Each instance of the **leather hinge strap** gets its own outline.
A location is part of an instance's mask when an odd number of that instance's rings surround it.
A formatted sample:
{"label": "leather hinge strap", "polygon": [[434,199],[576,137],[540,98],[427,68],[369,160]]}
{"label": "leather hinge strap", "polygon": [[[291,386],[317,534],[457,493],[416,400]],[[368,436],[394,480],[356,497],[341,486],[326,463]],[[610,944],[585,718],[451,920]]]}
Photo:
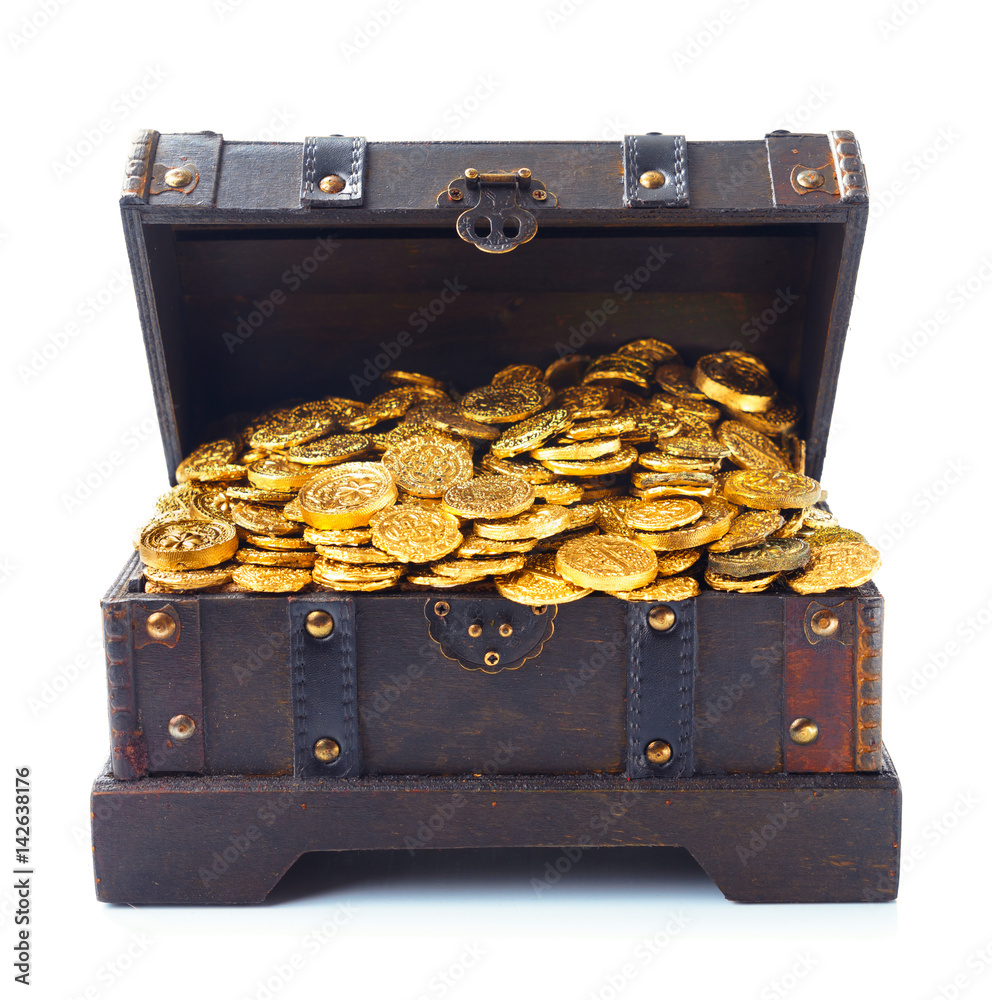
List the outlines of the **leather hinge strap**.
{"label": "leather hinge strap", "polygon": [[303,208],[321,208],[361,206],[363,201],[366,141],[363,137],[346,137],[340,136],[318,137],[306,137],[303,152],[300,203]]}
{"label": "leather hinge strap", "polygon": [[626,135],[623,142],[624,207],[684,207],[689,205],[686,140],[684,136],[650,133],[643,135]]}
{"label": "leather hinge strap", "polygon": [[[653,776],[686,777],[693,773],[694,685],[696,662],[696,628],[695,601],[691,599],[666,605],[631,602],[628,611],[628,728],[627,775],[632,778]],[[656,609],[671,612],[675,618],[666,630],[657,630],[649,624],[649,615]],[[668,753],[665,745],[671,750],[667,760],[658,758]]]}

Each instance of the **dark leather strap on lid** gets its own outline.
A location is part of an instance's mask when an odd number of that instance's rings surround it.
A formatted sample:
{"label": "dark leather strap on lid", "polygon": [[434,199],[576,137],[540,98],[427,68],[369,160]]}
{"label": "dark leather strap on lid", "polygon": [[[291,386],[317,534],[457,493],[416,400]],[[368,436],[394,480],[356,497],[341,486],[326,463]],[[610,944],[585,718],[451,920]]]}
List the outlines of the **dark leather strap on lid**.
{"label": "dark leather strap on lid", "polygon": [[361,206],[363,202],[363,182],[365,163],[366,140],[362,137],[329,136],[325,137],[307,137],[304,144],[300,200],[301,206],[311,208]]}
{"label": "dark leather strap on lid", "polygon": [[624,180],[624,207],[684,207],[689,205],[686,147],[685,137],[681,135],[664,135],[656,132],[643,135],[625,135],[623,146]]}

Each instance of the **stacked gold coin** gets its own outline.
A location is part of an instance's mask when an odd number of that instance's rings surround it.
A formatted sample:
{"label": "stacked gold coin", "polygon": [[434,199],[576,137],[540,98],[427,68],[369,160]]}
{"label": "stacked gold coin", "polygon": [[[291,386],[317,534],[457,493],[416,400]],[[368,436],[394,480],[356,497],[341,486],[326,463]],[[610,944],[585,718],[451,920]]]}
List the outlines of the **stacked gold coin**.
{"label": "stacked gold coin", "polygon": [[598,358],[569,354],[544,369],[519,363],[496,372],[489,383],[459,396],[428,374],[396,371],[383,374],[390,387],[367,403],[335,396],[273,409],[247,421],[228,420],[228,435],[198,445],[177,469],[178,485],[158,500],[154,515],[136,537],[149,592],[331,590],[344,592],[428,588],[493,588],[509,599],[537,606],[579,599],[596,590],[627,600],[672,601],[692,597],[705,587],[751,594],[784,585],[804,594],[864,584],[879,567],[879,552],[818,505],[824,496],[819,484],[804,474],[805,446],[795,433],[802,415],[797,404],[779,391],[765,362],[741,351],[704,355],[690,368],[675,349],[658,339],[632,341]]}

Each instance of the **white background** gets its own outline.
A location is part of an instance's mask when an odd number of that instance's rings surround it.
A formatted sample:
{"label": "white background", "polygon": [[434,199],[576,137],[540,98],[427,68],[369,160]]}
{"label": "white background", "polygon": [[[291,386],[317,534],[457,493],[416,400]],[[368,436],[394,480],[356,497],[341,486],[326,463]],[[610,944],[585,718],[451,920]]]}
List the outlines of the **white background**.
{"label": "white background", "polygon": [[[320,996],[794,997],[992,995],[992,970],[974,954],[992,943],[988,910],[990,623],[987,466],[992,262],[987,5],[963,0],[872,0],[838,5],[769,0],[695,4],[605,2],[503,5],[394,0],[384,27],[387,0],[349,4],[190,0],[165,5],[15,0],[0,15],[5,126],[0,247],[4,292],[2,540],[0,544],[4,649],[4,784],[25,763],[34,774],[34,993],[43,997]],[[329,132],[383,139],[600,139],[657,129],[701,139],[757,138],[776,128],[856,131],[867,165],[873,203],[824,477],[835,511],[885,552],[878,582],[887,599],[884,727],[905,791],[902,892],[895,905],[747,906],[731,904],[691,865],[667,862],[645,868],[591,858],[539,899],[529,884],[544,862],[525,857],[498,867],[435,870],[431,860],[360,869],[353,878],[261,909],[137,909],[96,903],[88,838],[88,787],[105,757],[108,736],[97,602],[129,553],[130,533],[167,482],[116,203],[130,136],[141,126],[170,131],[216,130],[233,139],[292,140]],[[1,888],[3,979],[11,977],[11,891]],[[0,827],[0,869],[13,859],[13,803]],[[647,962],[640,941],[663,938],[676,914],[685,925]],[[78,479],[97,471],[99,482],[85,502],[68,504]],[[337,917],[343,928],[316,948],[306,936]],[[62,340],[53,357],[26,377],[34,353]],[[122,455],[106,476],[98,473],[113,451]]]}

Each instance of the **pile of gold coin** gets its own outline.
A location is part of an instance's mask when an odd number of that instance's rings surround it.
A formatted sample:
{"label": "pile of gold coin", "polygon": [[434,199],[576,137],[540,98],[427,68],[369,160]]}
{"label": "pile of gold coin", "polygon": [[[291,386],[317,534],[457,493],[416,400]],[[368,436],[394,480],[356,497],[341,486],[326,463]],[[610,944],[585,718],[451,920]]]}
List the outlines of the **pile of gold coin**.
{"label": "pile of gold coin", "polygon": [[329,590],[338,592],[451,588],[494,590],[510,600],[535,606],[576,600],[598,590],[631,601],[675,601],[695,596],[703,588],[750,593],[786,586],[803,595],[862,585],[879,569],[880,555],[859,533],[841,527],[824,505],[820,484],[805,475],[805,444],[795,433],[801,417],[799,405],[778,390],[767,366],[756,356],[732,350],[709,354],[688,367],[674,348],[656,339],[636,340],[598,358],[569,354],[545,368],[514,364],[463,395],[429,375],[399,371],[384,373],[388,389],[367,403],[339,397],[290,404],[230,425],[229,436],[203,443],[177,469],[178,485],[158,500],[154,516],[136,536],[148,592]]}

